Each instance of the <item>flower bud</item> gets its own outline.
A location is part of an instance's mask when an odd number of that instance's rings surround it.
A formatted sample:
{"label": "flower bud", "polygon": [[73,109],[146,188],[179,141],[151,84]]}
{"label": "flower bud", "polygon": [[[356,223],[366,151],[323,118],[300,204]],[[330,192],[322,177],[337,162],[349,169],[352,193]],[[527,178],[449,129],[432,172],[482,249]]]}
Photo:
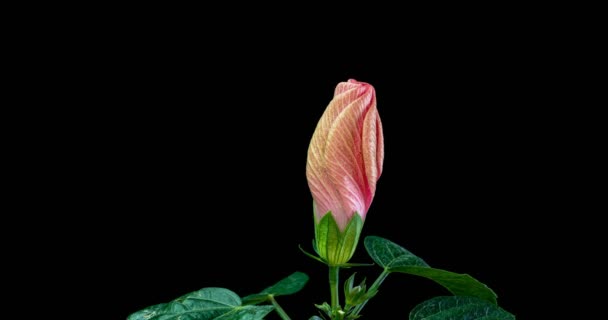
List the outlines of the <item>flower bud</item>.
{"label": "flower bud", "polygon": [[308,184],[312,195],[315,226],[315,248],[322,259],[332,266],[346,263],[353,255],[367,213],[375,194],[377,181],[381,175],[384,155],[382,125],[376,107],[375,89],[369,84],[352,80],[337,85],[332,99],[318,123],[309,145],[306,171]]}

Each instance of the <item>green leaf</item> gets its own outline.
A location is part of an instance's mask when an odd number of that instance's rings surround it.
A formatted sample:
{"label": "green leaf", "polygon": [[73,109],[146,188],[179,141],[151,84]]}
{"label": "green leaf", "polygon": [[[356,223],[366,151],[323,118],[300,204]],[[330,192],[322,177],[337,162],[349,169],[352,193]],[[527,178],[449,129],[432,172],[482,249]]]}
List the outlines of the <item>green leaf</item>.
{"label": "green leaf", "polygon": [[243,298],[243,304],[255,304],[263,302],[267,300],[269,295],[277,296],[294,294],[301,290],[305,286],[309,279],[308,275],[304,273],[300,272],[295,272],[287,277],[281,280],[275,284],[263,290],[259,293],[250,295]]}
{"label": "green leaf", "polygon": [[515,320],[515,316],[495,305],[484,300],[473,297],[461,296],[439,296],[426,301],[418,305],[410,312],[409,320],[443,320],[447,319],[454,320]]}
{"label": "green leaf", "polygon": [[386,269],[393,267],[408,266],[424,266],[428,267],[428,264],[423,260],[404,248],[386,239],[375,236],[367,236],[364,240],[364,245],[369,255],[377,264]]}
{"label": "green leaf", "polygon": [[496,294],[484,284],[467,274],[460,274],[444,270],[429,267],[427,263],[404,248],[386,239],[375,236],[369,236],[364,239],[364,244],[368,253],[373,260],[388,272],[398,272],[425,277],[438,283],[455,295],[470,296],[474,296],[496,304]]}
{"label": "green leaf", "polygon": [[278,282],[272,286],[265,289],[260,293],[271,294],[276,296],[293,294],[299,292],[305,286],[309,279],[308,275],[304,273],[300,272],[294,272],[294,273]]}
{"label": "green leaf", "polygon": [[[272,311],[273,311],[274,307],[270,305],[266,305],[262,306],[245,306],[235,310],[220,317],[215,320],[259,320],[264,319],[265,316]],[[183,318],[181,319],[175,319],[178,320],[190,320],[190,318]],[[199,320],[199,318],[192,318],[192,320]]]}
{"label": "green leaf", "polygon": [[317,316],[312,316],[312,317],[308,319],[310,320],[323,320],[323,319]]}
{"label": "green leaf", "polygon": [[427,267],[407,266],[388,269],[391,272],[397,272],[420,276],[434,281],[444,287],[456,296],[473,296],[491,303],[496,304],[497,302],[497,295],[487,286],[467,274],[461,274],[439,269]]}
{"label": "green leaf", "polygon": [[127,319],[132,320],[235,320],[240,319],[255,320],[262,319],[273,310],[274,306],[242,306],[240,297],[230,290],[222,288],[203,288],[203,289],[187,294],[168,303],[155,305],[131,314]]}

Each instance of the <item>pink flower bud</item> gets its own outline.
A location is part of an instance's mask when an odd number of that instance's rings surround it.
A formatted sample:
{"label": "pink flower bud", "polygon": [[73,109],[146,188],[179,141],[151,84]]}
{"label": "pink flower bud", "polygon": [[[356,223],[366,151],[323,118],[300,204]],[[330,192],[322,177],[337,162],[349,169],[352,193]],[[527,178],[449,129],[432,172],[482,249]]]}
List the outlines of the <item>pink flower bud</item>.
{"label": "pink flower bud", "polygon": [[337,85],[334,95],[317,125],[309,146],[306,171],[308,183],[314,202],[315,223],[319,222],[324,215],[331,212],[340,230],[343,232],[355,213],[364,221],[375,194],[377,181],[381,175],[384,155],[382,124],[376,108],[375,89],[369,84],[351,79]]}

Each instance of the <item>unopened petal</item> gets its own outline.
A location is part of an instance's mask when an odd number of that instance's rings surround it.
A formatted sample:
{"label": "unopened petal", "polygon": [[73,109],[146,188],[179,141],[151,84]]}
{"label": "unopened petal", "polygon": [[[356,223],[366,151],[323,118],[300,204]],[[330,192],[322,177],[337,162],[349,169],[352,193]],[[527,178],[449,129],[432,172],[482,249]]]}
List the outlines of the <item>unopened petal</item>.
{"label": "unopened petal", "polygon": [[356,212],[364,219],[373,198],[376,188],[376,182],[381,173],[384,149],[383,145],[382,128],[376,108],[375,91],[371,85],[351,79],[336,86],[334,97],[323,114],[312,137],[308,152],[308,158],[306,171],[310,189],[315,203],[316,221],[320,220],[323,215],[330,211],[340,229],[344,229]]}

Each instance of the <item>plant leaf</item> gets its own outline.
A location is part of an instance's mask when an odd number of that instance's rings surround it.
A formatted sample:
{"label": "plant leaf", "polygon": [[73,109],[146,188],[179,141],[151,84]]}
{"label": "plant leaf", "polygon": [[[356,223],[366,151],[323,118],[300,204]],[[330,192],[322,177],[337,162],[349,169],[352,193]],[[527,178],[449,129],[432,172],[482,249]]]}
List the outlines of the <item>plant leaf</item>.
{"label": "plant leaf", "polygon": [[269,295],[277,296],[294,294],[301,290],[305,286],[309,279],[308,275],[304,273],[300,272],[294,272],[294,273],[285,278],[281,280],[275,284],[263,290],[259,293],[250,295],[243,298],[243,304],[247,305],[250,304],[255,304],[263,302],[267,300]]}
{"label": "plant leaf", "polygon": [[[269,313],[274,310],[274,307],[270,305],[266,305],[262,306],[244,306],[237,309],[218,318],[214,318],[217,320],[259,320],[263,319]],[[191,318],[185,318],[181,318],[184,320],[190,320]],[[199,320],[199,318],[193,318],[191,320]]]}
{"label": "plant leaf", "polygon": [[286,295],[294,294],[301,290],[305,286],[309,279],[308,275],[304,273],[300,272],[294,272],[289,276],[281,280],[272,286],[265,289],[260,293],[271,294],[275,296]]}
{"label": "plant leaf", "polygon": [[151,306],[130,315],[127,320],[218,320],[242,319],[253,320],[263,319],[263,317],[273,310],[274,306],[242,306],[240,297],[236,294],[228,289],[211,287],[213,288],[205,288],[185,295],[170,302]]}
{"label": "plant leaf", "polygon": [[440,296],[428,300],[418,305],[410,312],[409,320],[442,320],[446,319],[455,320],[515,320],[515,316],[495,305],[479,298],[463,296]]}
{"label": "plant leaf", "polygon": [[434,281],[444,287],[456,296],[473,296],[491,303],[496,304],[497,302],[497,295],[487,286],[467,274],[461,274],[439,269],[427,267],[407,266],[388,269],[391,272],[397,272],[420,276]]}
{"label": "plant leaf", "polygon": [[428,265],[425,261],[411,253],[411,252],[389,240],[375,236],[367,236],[364,240],[364,245],[369,255],[377,264],[386,269],[391,267],[410,266],[424,266],[428,267]]}
{"label": "plant leaf", "polygon": [[474,296],[492,303],[496,304],[496,294],[487,286],[467,274],[461,274],[439,269],[432,268],[420,258],[404,248],[386,239],[375,236],[369,236],[365,238],[364,243],[366,249],[371,258],[388,272],[397,272],[421,276],[434,281],[443,286],[455,295],[468,296]]}

